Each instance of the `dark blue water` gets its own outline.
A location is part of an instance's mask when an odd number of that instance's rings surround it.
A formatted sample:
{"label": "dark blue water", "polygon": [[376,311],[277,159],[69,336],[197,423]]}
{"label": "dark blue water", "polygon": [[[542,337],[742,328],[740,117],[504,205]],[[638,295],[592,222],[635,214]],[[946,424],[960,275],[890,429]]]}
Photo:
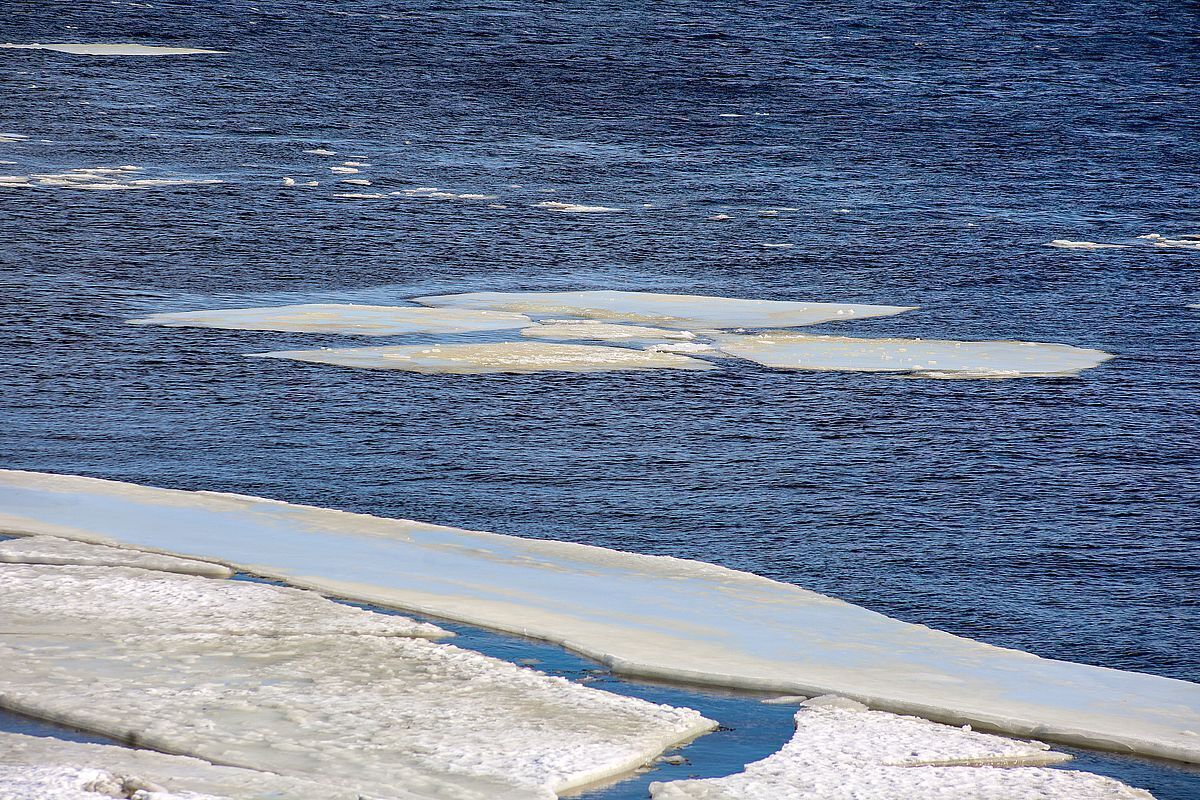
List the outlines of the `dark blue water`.
{"label": "dark blue water", "polygon": [[[152,177],[222,178],[223,185],[112,192],[33,188],[0,191],[1,462],[8,467],[78,473],[172,487],[228,490],[387,515],[713,561],[837,595],[895,616],[1047,656],[1199,680],[1200,391],[1198,252],[1150,248],[1070,252],[1043,246],[1053,238],[1124,242],[1137,235],[1200,233],[1200,52],[1194,3],[1004,3],[955,8],[894,3],[585,5],[283,2],[126,5],[9,1],[0,22],[0,41],[137,41],[228,49],[226,56],[124,60],[0,49],[0,129],[32,137],[0,145],[1,175],[134,163]],[[331,300],[385,303],[428,292],[602,288],[922,305],[921,312],[814,331],[955,338],[1021,338],[1099,347],[1121,357],[1072,381],[940,382],[844,374],[788,374],[730,361],[714,372],[440,377],[245,359],[243,352],[346,344],[339,337],[127,327],[122,320],[150,311]],[[359,159],[379,192],[419,186],[495,194],[507,209],[444,200],[339,200],[327,164]],[[626,208],[624,213],[570,217],[530,207],[545,198]],[[318,188],[282,187],[282,176],[322,181]],[[338,160],[301,153],[319,145],[339,151]]]}

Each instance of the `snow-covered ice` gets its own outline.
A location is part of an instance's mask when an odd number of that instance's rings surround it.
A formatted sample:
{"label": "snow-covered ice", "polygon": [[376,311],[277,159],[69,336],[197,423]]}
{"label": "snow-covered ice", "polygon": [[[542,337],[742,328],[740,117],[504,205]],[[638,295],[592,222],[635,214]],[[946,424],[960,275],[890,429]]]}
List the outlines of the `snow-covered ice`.
{"label": "snow-covered ice", "polygon": [[188,755],[215,763],[354,785],[360,793],[381,798],[552,799],[555,793],[628,772],[673,746],[715,727],[698,713],[596,690],[470,651],[412,636],[414,621],[336,604],[312,592],[125,568],[0,565],[0,704],[22,713],[93,731],[164,752]]}
{"label": "snow-covered ice", "polygon": [[[34,789],[30,784],[42,770],[68,778],[85,769],[103,773],[102,779],[120,787],[124,794],[82,795],[79,800],[133,796],[133,800],[173,800],[177,797],[195,800],[210,796],[246,800],[363,800],[353,786],[318,780],[284,776],[262,771],[215,765],[199,759],[159,753],[150,750],[86,743],[0,732],[0,797],[9,800],[13,793],[21,800],[77,800],[74,796],[58,788]],[[137,790],[148,792],[143,796],[136,795]]]}
{"label": "snow-covered ice", "polygon": [[1080,241],[1060,239],[1056,239],[1047,243],[1047,246],[1063,249],[1118,249],[1128,247],[1125,245],[1103,243],[1099,243],[1088,241]]}
{"label": "snow-covered ice", "polygon": [[534,540],[295,505],[237,495],[166,490],[88,478],[0,470],[0,530],[118,543],[222,561],[324,592],[543,639],[598,659],[622,674],[740,687],[785,694],[844,694],[879,709],[1065,743],[1200,762],[1200,686],[1180,680],[1040,658],[904,622],[795,586],[701,562],[634,554],[563,542]]}
{"label": "snow-covered ice", "polygon": [[[133,800],[229,800],[190,792],[174,793],[155,790],[161,788],[137,778],[118,775],[99,769],[69,765],[46,766],[28,765],[11,765],[0,763],[0,800],[111,800],[115,798],[129,798]],[[0,738],[0,746],[4,745],[4,739]]]}
{"label": "snow-covered ice", "polygon": [[1200,250],[1200,235],[1181,235],[1174,238],[1168,237],[1156,233],[1137,236],[1138,239],[1147,241],[1155,247]]}
{"label": "snow-covered ice", "polygon": [[548,319],[521,331],[522,336],[537,338],[571,340],[607,340],[620,341],[633,339],[644,340],[688,340],[694,338],[694,334],[688,331],[674,330],[642,326],[605,323],[596,320]]}
{"label": "snow-covered ice", "polygon": [[41,173],[0,176],[0,188],[32,187],[36,186],[98,191],[128,190],[164,187],[221,184],[223,180],[190,178],[150,179],[137,177],[143,168],[135,166],[76,168],[57,173]]}
{"label": "snow-covered ice", "polygon": [[443,307],[478,308],[542,315],[564,315],[611,322],[630,322],[674,328],[752,328],[801,326],[824,322],[896,315],[914,307],[837,303],[814,303],[602,290],[598,291],[510,293],[498,292],[480,292],[450,295],[418,297],[414,301],[428,306]]}
{"label": "snow-covered ice", "polygon": [[651,783],[650,792],[655,800],[915,800],[1154,800],[1149,793],[1100,775],[1038,766],[1060,762],[1068,757],[1048,751],[1041,743],[1017,741],[879,711],[858,711],[835,708],[803,708],[795,715],[796,733],[787,745],[767,758],[747,765],[743,772],[720,778]]}
{"label": "snow-covered ice", "polygon": [[249,354],[254,356],[295,360],[371,369],[386,369],[435,374],[530,373],[548,371],[583,372],[664,369],[706,370],[713,367],[707,362],[680,355],[597,345],[562,344],[546,342],[499,342],[478,344],[441,344],[284,351]]}
{"label": "snow-covered ice", "polygon": [[1067,345],[1013,341],[956,341],[884,338],[878,339],[812,335],[776,330],[755,335],[721,334],[714,337],[718,348],[724,352],[771,368],[823,371],[893,372],[932,378],[1001,378],[1071,376],[1107,361],[1113,355],[1099,350],[1080,348]]}
{"label": "snow-covered ice", "polygon": [[58,537],[42,536],[29,536],[0,542],[0,563],[91,566],[121,566],[218,578],[226,578],[233,575],[233,570],[221,564],[193,559],[188,559],[131,549],[75,541]]}
{"label": "snow-covered ice", "polygon": [[135,324],[294,332],[349,334],[369,336],[388,336],[413,333],[445,334],[522,328],[534,324],[531,319],[521,314],[471,309],[440,309],[415,306],[378,306],[347,304],[302,304],[282,306],[159,313],[128,321]]}
{"label": "snow-covered ice", "polygon": [[550,201],[543,201],[534,204],[535,207],[562,213],[598,213],[623,211],[625,209],[612,207],[587,205]]}
{"label": "snow-covered ice", "polygon": [[118,56],[158,56],[204,54],[221,54],[225,52],[220,50],[125,43],[28,43],[24,44],[2,43],[0,49],[38,49],[78,55]]}

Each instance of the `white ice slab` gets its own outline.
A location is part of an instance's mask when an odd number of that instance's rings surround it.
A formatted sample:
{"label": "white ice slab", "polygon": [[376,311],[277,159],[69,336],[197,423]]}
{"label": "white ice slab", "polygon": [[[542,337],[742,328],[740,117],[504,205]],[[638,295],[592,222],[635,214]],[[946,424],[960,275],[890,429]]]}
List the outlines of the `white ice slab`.
{"label": "white ice slab", "polygon": [[1099,243],[1088,241],[1067,240],[1063,239],[1056,239],[1047,243],[1047,246],[1063,249],[1084,249],[1088,250],[1103,249],[1120,249],[1128,246],[1124,245],[1105,243]]}
{"label": "white ice slab", "polygon": [[449,344],[284,351],[250,354],[254,356],[295,360],[371,369],[387,369],[432,374],[530,373],[547,371],[576,372],[665,369],[707,370],[713,367],[707,362],[680,355],[614,347],[533,342],[499,342],[480,344]]}
{"label": "white ice slab", "polygon": [[478,331],[514,329],[532,325],[532,320],[520,314],[482,310],[346,304],[301,304],[281,306],[157,313],[128,321],[133,324],[295,332],[348,334],[368,336],[387,336],[412,333],[448,334]]}
{"label": "white ice slab", "polygon": [[700,562],[633,554],[562,542],[533,540],[307,507],[242,496],[165,490],[78,477],[0,470],[0,529],[122,543],[218,560],[331,593],[542,638],[603,661],[624,674],[751,688],[783,694],[844,693],[875,708],[1050,740],[1200,763],[1200,686],[1184,681],[1040,658],[899,621],[799,587]]}
{"label": "white ice slab", "polygon": [[613,322],[632,322],[672,328],[751,328],[800,326],[832,321],[888,316],[908,311],[911,307],[832,303],[815,303],[613,291],[584,291],[580,292],[541,292],[519,293],[483,292],[415,298],[415,302],[430,306],[487,309],[541,315],[564,315]]}
{"label": "white ice slab", "polygon": [[[482,800],[553,799],[554,793],[633,770],[668,748],[714,727],[697,712],[606,693],[463,649],[405,635],[412,622],[346,607],[304,592],[133,569],[0,565],[0,705],[169,753],[188,755],[215,763],[345,784],[371,797]],[[170,585],[172,597],[147,587]]]}
{"label": "white ice slab", "polygon": [[54,631],[121,635],[140,632],[149,621],[158,632],[278,636],[305,634],[331,634],[436,638],[452,635],[437,626],[396,615],[383,615],[331,602],[313,592],[247,581],[213,581],[194,576],[123,567],[0,564],[0,606],[4,606],[5,631]]}
{"label": "white ice slab", "polygon": [[[127,796],[138,789],[170,793],[152,794],[143,800],[171,800],[177,796],[199,800],[198,795],[254,800],[361,800],[361,795],[351,787],[328,782],[282,776],[267,772],[215,765],[198,759],[159,753],[149,750],[68,741],[0,732],[0,797],[9,797],[3,792],[26,787],[39,769],[50,773],[89,770],[102,773],[109,784],[121,787],[125,794],[82,795],[89,800]],[[16,796],[24,799],[74,800],[72,795],[47,788],[39,794],[32,790]]]}
{"label": "white ice slab", "polygon": [[721,778],[652,783],[649,790],[655,800],[936,800],[1154,800],[1147,792],[1098,775],[1029,765],[1056,763],[1065,757],[1046,751],[1043,745],[1000,738],[877,711],[849,711],[832,708],[801,709],[796,715],[796,734],[786,746],[766,759],[747,765],[743,772]]}
{"label": "white ice slab", "polygon": [[26,175],[16,175],[0,176],[0,187],[16,188],[27,187],[45,187],[97,191],[134,190],[181,186],[222,184],[220,179],[179,178],[163,179],[138,178],[141,168],[136,166],[77,168],[58,173],[37,173]]}
{"label": "white ice slab", "polygon": [[123,56],[158,56],[204,54],[221,54],[226,51],[207,49],[123,43],[30,43],[24,44],[2,43],[0,49],[38,49],[78,55]]}
{"label": "white ice slab", "polygon": [[159,571],[219,578],[227,578],[233,575],[233,570],[221,564],[146,552],[128,548],[121,548],[74,541],[58,537],[32,536],[0,541],[0,563],[91,566],[122,566]]}
{"label": "white ice slab", "polygon": [[543,320],[531,327],[526,328],[521,331],[522,336],[545,339],[570,340],[592,340],[625,341],[633,339],[654,341],[667,340],[688,340],[694,338],[694,334],[688,331],[674,330],[643,326],[605,323],[595,320]]}
{"label": "white ice slab", "polygon": [[133,794],[140,781],[93,768],[68,765],[51,767],[26,765],[14,766],[0,763],[0,800],[108,800],[133,797],[137,800],[224,800],[228,799],[192,793],[144,792]]}
{"label": "white ice slab", "polygon": [[617,212],[622,211],[625,209],[595,205],[588,205],[550,201],[544,201],[534,204],[535,207],[557,212],[562,213],[594,213]]}
{"label": "white ice slab", "polygon": [[1072,376],[1109,360],[1113,356],[1103,351],[1056,344],[1009,341],[953,341],[891,338],[877,339],[809,335],[780,331],[754,335],[722,334],[715,337],[717,346],[724,352],[771,368],[822,371],[892,372],[931,378],[1003,378]]}

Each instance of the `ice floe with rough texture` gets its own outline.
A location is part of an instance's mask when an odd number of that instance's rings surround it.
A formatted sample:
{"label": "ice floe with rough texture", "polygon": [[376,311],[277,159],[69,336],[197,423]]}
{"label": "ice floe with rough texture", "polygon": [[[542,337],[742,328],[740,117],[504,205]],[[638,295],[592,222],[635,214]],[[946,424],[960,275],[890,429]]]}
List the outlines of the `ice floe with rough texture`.
{"label": "ice floe with rough texture", "polygon": [[[121,776],[99,769],[69,765],[52,766],[12,765],[0,763],[0,800],[110,800],[114,798],[131,798],[135,800],[226,800],[228,799],[188,792],[177,794],[159,790],[160,788],[137,778]],[[0,738],[0,746],[5,743],[6,738]]]}
{"label": "ice floe with rough texture", "polygon": [[35,780],[46,781],[34,771],[46,770],[52,775],[59,770],[65,779],[76,771],[94,770],[107,786],[120,787],[101,795],[81,795],[88,800],[132,796],[133,800],[172,800],[177,797],[198,800],[211,796],[251,800],[362,800],[362,796],[351,787],[310,779],[289,777],[261,771],[216,765],[199,759],[117,746],[67,741],[58,739],[0,732],[0,797],[8,798],[7,790],[23,800],[50,798],[54,800],[75,800],[75,795],[30,785]]}
{"label": "ice floe with rough texture", "polygon": [[837,708],[803,708],[795,715],[796,731],[791,741],[770,757],[747,765],[743,772],[720,778],[651,783],[650,792],[654,800],[956,800],[1151,800],[1150,793],[1095,774],[1043,767],[1069,758],[1049,751],[1041,743],[1016,741],[883,712],[846,710]]}
{"label": "ice floe with rough texture", "polygon": [[176,573],[228,579],[234,572],[222,564],[153,553],[133,549],[81,542],[50,536],[31,536],[0,541],[0,563],[90,566],[121,566]]}
{"label": "ice floe with rough texture", "polygon": [[1200,235],[1182,235],[1176,238],[1166,237],[1160,234],[1146,234],[1136,238],[1147,241],[1156,247],[1165,248],[1170,248],[1191,249],[1200,250]]}
{"label": "ice floe with rough texture", "polygon": [[78,55],[119,56],[159,56],[205,54],[222,54],[226,51],[207,49],[138,44],[134,43],[30,43],[24,44],[2,43],[0,49],[28,49],[45,50]]}
{"label": "ice floe with rough texture", "polygon": [[502,292],[484,292],[418,297],[414,301],[428,306],[477,308],[543,315],[566,315],[612,322],[633,322],[673,328],[751,328],[800,326],[832,321],[888,316],[911,310],[915,307],[837,303],[817,303],[601,290],[597,291],[508,293]]}
{"label": "ice floe with rough texture", "polygon": [[436,187],[415,187],[391,193],[394,195],[415,198],[465,200],[472,201],[493,200],[497,199],[495,195],[476,193],[457,193],[440,190]]}
{"label": "ice floe with rough texture", "polygon": [[548,319],[539,321],[536,325],[523,329],[520,335],[536,338],[575,340],[610,340],[617,341],[633,339],[646,340],[688,340],[694,338],[694,334],[688,331],[674,330],[642,326],[605,323],[595,320]]}
{"label": "ice floe with rough texture", "polygon": [[[9,132],[0,132],[0,143],[11,143],[23,141],[30,139],[27,135],[18,134]],[[6,163],[13,163],[11,162],[3,162]]]}
{"label": "ice floe with rough texture", "polygon": [[602,206],[594,206],[570,203],[551,201],[544,201],[534,204],[535,207],[562,213],[593,213],[616,212],[625,210],[626,209]]}
{"label": "ice floe with rough texture", "polygon": [[[558,792],[631,771],[667,748],[715,727],[698,713],[599,691],[460,648],[403,635],[415,622],[340,605],[307,591],[129,569],[0,565],[0,664],[0,704],[22,713],[67,724],[161,751],[188,755],[216,763],[317,780],[333,777],[369,796],[397,798],[552,798]],[[173,598],[143,587],[170,583]]]}
{"label": "ice floe with rough texture", "polygon": [[1060,239],[1056,239],[1047,243],[1047,246],[1064,249],[1117,249],[1126,248],[1126,245],[1090,242],[1091,241],[1079,241]]}
{"label": "ice floe with rough texture", "polygon": [[930,378],[1000,378],[1072,376],[1109,360],[1113,355],[1100,350],[1080,348],[1067,345],[1013,341],[953,341],[891,338],[877,339],[811,335],[780,331],[752,335],[719,334],[714,337],[721,351],[771,368],[818,371],[892,372]]}
{"label": "ice floe with rough texture", "polygon": [[26,175],[0,176],[0,187],[32,186],[51,187],[85,190],[124,190],[176,186],[222,184],[220,179],[149,179],[135,177],[143,168],[135,166],[78,168],[59,173],[37,173]]}
{"label": "ice floe with rough texture", "polygon": [[610,665],[616,673],[810,696],[836,692],[879,709],[1052,741],[1200,763],[1200,685],[1164,677],[1041,658],[904,622],[789,584],[701,562],[616,551],[565,542],[535,540],[296,505],[238,495],[166,490],[98,479],[0,470],[0,531],[51,535],[134,546],[216,560],[332,594],[553,641]]}
{"label": "ice floe with rough texture", "polygon": [[514,329],[534,324],[531,319],[521,314],[471,309],[444,309],[415,306],[375,306],[351,304],[301,304],[283,306],[158,313],[131,320],[129,324],[290,332],[347,334],[369,336],[388,336],[412,333],[449,334],[469,332]]}
{"label": "ice floe with rough texture", "polygon": [[307,149],[303,150],[304,153],[325,156],[332,156],[337,155],[335,151],[324,148],[314,148],[312,149]]}
{"label": "ice floe with rough texture", "polygon": [[270,352],[249,354],[258,357],[277,358],[361,368],[398,370],[431,374],[533,373],[546,371],[583,372],[666,369],[706,370],[712,368],[707,362],[673,354],[595,345],[579,345],[542,342],[499,342],[479,344],[449,344],[320,349]]}

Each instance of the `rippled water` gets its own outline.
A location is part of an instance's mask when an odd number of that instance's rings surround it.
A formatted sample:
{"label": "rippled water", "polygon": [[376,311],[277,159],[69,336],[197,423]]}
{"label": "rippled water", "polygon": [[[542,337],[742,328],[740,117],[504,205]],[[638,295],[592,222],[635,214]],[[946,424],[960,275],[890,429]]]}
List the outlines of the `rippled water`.
{"label": "rippled water", "polygon": [[[0,129],[31,137],[0,145],[1,176],[127,164],[145,167],[144,178],[222,179],[223,184],[99,192],[43,187],[0,190],[2,465],[189,488],[221,489],[467,527],[704,559],[797,583],[912,621],[1053,657],[1199,680],[1200,466],[1197,280],[1200,252],[1150,246],[1093,251],[1046,248],[1052,238],[1135,244],[1140,234],[1200,234],[1200,62],[1194,6],[1176,3],[1003,4],[955,10],[896,3],[774,4],[538,5],[511,1],[465,6],[354,1],[326,4],[6,4],[2,41],[137,41],[227,49],[227,56],[95,58],[29,50],[0,50]],[[374,372],[243,358],[242,353],[353,343],[334,336],[127,327],[121,321],[146,312],[325,300],[391,303],[419,293],[604,288],[921,305],[903,317],[815,327],[814,332],[960,338],[1022,338],[1102,348],[1120,357],[1071,381],[941,382],[864,375],[781,373],[730,360],[713,372],[453,377]],[[338,199],[336,192],[393,191],[418,186],[496,195],[496,201]],[[532,207],[545,199],[619,207],[623,212],[573,216]],[[373,188],[338,185],[329,165],[359,159]],[[336,159],[301,152],[317,146],[338,151]],[[284,176],[322,185],[285,188]]]}

